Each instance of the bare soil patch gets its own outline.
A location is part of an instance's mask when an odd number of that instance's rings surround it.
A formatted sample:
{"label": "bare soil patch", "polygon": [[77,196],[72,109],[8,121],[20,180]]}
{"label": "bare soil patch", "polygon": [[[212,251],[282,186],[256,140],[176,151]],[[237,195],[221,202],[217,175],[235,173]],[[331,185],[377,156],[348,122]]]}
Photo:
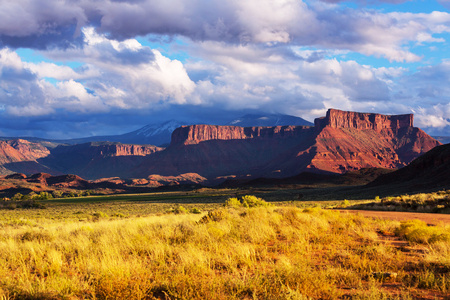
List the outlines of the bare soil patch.
{"label": "bare soil patch", "polygon": [[435,224],[443,223],[450,224],[450,214],[421,213],[404,212],[384,211],[380,211],[360,210],[338,209],[343,213],[349,213],[360,214],[367,217],[396,220],[401,221],[418,219],[430,224],[437,225]]}

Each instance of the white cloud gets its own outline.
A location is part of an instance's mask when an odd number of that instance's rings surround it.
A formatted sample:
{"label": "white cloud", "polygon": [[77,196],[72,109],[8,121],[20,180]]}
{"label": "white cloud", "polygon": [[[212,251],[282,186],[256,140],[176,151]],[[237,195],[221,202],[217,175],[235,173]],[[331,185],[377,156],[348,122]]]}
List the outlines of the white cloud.
{"label": "white cloud", "polygon": [[419,107],[415,112],[415,125],[419,127],[426,128],[431,128],[429,127],[438,128],[444,128],[450,126],[450,103],[445,104],[440,104],[427,108]]}

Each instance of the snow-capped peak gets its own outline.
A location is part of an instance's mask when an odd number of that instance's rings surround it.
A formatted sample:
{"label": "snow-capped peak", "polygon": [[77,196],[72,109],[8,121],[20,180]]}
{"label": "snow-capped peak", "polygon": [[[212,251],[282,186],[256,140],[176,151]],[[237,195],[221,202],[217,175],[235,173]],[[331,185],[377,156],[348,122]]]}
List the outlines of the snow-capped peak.
{"label": "snow-capped peak", "polygon": [[180,127],[184,124],[176,120],[171,120],[166,122],[158,124],[151,124],[144,127],[136,131],[137,136],[138,135],[142,135],[148,137],[157,135],[163,133],[169,133],[173,132],[176,128]]}

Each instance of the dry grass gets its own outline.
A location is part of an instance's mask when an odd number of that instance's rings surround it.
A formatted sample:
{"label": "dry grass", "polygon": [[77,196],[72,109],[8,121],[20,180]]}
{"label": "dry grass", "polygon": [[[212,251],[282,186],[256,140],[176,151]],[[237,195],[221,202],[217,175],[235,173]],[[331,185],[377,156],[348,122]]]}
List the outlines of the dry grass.
{"label": "dry grass", "polygon": [[412,195],[404,195],[393,197],[383,197],[385,198],[376,197],[375,200],[367,203],[358,204],[351,207],[355,208],[379,210],[394,211],[423,212],[432,213],[450,213],[450,190],[428,193],[420,193]]}
{"label": "dry grass", "polygon": [[[82,220],[68,219],[2,220],[0,231],[0,299],[262,299],[412,299],[424,294],[441,299],[450,291],[450,241],[446,238],[438,238],[442,232],[448,232],[448,228],[436,226],[431,229],[424,224],[394,222],[368,219],[357,215],[346,215],[319,208],[307,208],[268,206],[245,207],[237,206],[218,208],[202,214],[189,213],[123,217],[113,217],[111,213],[98,213]],[[391,237],[394,233],[414,246],[420,247],[420,251],[404,252],[385,240],[383,235]],[[395,278],[376,277],[378,273],[398,273]],[[415,228],[427,231],[418,235],[423,238],[412,238]]]}

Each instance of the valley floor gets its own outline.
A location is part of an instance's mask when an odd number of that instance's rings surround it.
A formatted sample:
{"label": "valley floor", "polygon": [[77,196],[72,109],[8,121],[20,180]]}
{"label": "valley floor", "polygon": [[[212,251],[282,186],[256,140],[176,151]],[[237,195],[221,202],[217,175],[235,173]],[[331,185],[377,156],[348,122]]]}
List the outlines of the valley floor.
{"label": "valley floor", "polygon": [[182,195],[178,193],[163,193],[159,195],[136,195],[108,197],[65,199],[46,201],[46,209],[27,209],[1,210],[0,222],[0,299],[448,299],[450,288],[450,226],[442,223],[432,226],[418,220],[400,221],[366,217],[312,206],[320,204],[330,206],[340,202],[303,203],[299,201],[270,204],[257,197],[227,198],[222,194],[197,195],[189,194],[181,201]]}

